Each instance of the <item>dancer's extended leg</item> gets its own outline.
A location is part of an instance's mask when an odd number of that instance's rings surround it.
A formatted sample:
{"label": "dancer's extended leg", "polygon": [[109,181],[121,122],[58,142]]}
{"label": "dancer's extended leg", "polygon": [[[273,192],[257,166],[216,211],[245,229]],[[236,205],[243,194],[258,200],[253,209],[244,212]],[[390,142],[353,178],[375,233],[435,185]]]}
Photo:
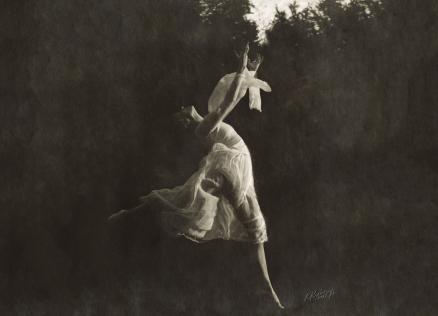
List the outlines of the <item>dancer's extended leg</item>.
{"label": "dancer's extended leg", "polygon": [[132,214],[141,212],[147,210],[152,199],[152,194],[151,196],[150,194],[145,197],[142,198],[142,203],[133,208],[127,210],[123,209],[115,213],[108,217],[108,221],[113,222],[117,221],[126,216]]}

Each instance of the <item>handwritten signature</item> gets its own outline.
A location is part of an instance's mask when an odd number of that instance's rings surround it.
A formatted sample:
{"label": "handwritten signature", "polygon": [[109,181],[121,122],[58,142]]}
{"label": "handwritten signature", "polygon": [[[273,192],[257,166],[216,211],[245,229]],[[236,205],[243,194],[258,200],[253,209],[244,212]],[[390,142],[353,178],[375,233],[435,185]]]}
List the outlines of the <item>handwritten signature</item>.
{"label": "handwritten signature", "polygon": [[304,302],[315,302],[321,300],[328,299],[332,298],[335,294],[335,290],[333,288],[331,289],[319,289],[310,291],[306,293],[304,300]]}

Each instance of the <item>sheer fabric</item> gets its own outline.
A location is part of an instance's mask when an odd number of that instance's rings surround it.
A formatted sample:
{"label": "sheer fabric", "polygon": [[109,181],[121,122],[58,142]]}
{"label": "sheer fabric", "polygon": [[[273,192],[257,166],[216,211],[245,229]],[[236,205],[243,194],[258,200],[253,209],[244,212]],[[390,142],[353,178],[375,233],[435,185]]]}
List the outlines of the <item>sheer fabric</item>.
{"label": "sheer fabric", "polygon": [[[182,185],[171,189],[155,190],[150,194],[158,198],[162,205],[161,220],[164,229],[173,236],[183,236],[197,242],[219,239],[242,241],[259,243],[267,241],[266,224],[258,203],[254,185],[251,157],[247,147],[241,138],[230,125],[222,122],[208,135],[208,140],[212,146],[210,152],[202,160],[197,171]],[[232,187],[236,198],[233,203],[226,198],[224,194],[213,195],[204,190],[202,183],[206,181],[214,185],[220,185],[214,177],[215,174],[221,174]],[[247,200],[251,206],[250,214],[243,220],[236,217],[236,208]]]}
{"label": "sheer fabric", "polygon": [[[249,88],[249,107],[256,110],[261,111],[261,104],[260,89],[266,92],[270,92],[271,89],[268,83],[259,79],[255,78],[255,71],[248,71],[248,69],[245,69],[242,75],[243,77],[243,82],[238,93],[238,97],[236,103],[240,101],[246,93]],[[231,85],[236,76],[236,73],[232,73],[226,75],[218,82],[209,99],[208,103],[208,107],[209,113],[216,109],[221,105],[225,98],[226,94],[230,88]]]}

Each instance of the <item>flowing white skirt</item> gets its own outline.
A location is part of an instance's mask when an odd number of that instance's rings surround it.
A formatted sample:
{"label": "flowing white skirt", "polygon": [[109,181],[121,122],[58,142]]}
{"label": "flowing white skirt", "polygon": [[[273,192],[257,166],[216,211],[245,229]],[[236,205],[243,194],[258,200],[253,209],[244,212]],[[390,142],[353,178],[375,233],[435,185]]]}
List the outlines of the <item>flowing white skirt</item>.
{"label": "flowing white skirt", "polygon": [[[201,162],[198,170],[183,185],[170,189],[155,190],[151,192],[162,203],[161,216],[161,222],[164,230],[174,236],[182,236],[197,242],[219,239],[232,240],[259,243],[267,241],[266,224],[258,203],[254,187],[251,158],[247,148],[242,141],[241,143],[230,148],[220,143],[214,144],[210,152]],[[211,171],[218,172],[224,176],[232,185],[239,200],[239,204],[246,199],[251,199],[252,210],[249,216],[242,222],[237,219],[235,209],[228,199],[224,195],[215,196],[203,190],[201,183]]]}

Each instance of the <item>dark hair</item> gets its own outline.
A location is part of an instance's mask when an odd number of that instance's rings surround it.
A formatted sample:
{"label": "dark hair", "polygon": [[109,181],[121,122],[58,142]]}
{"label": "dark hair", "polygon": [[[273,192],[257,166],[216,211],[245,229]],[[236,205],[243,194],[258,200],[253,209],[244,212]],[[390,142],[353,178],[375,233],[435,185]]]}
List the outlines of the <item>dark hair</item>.
{"label": "dark hair", "polygon": [[197,125],[193,117],[188,109],[189,107],[185,106],[187,107],[181,107],[181,109],[175,113],[173,115],[173,120],[180,125],[184,126],[184,128],[191,128]]}

